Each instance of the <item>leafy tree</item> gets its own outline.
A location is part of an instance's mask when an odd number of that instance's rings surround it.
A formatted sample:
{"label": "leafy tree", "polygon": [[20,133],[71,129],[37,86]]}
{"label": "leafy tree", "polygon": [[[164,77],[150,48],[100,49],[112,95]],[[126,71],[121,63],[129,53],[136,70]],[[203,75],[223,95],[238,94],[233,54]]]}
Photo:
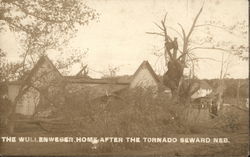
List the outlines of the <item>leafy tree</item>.
{"label": "leafy tree", "polygon": [[[9,30],[15,33],[21,46],[21,52],[22,62],[19,68],[26,69],[33,66],[40,56],[45,55],[49,49],[54,49],[65,48],[70,39],[74,36],[77,31],[78,26],[82,26],[87,25],[90,21],[98,18],[98,13],[93,9],[87,6],[83,1],[77,0],[22,0],[24,1],[16,0],[2,0],[0,6],[0,16],[1,24],[0,26],[1,30]],[[73,56],[76,58],[78,56]],[[82,54],[85,55],[85,52]]]}
{"label": "leafy tree", "polygon": [[16,79],[16,78],[21,75],[19,74],[23,74],[23,72],[21,68],[20,70],[21,65],[20,63],[12,62],[13,63],[8,62],[7,58],[6,57],[6,52],[4,52],[1,48],[0,50],[0,82],[4,82],[10,80]]}
{"label": "leafy tree", "polygon": [[6,55],[0,48],[0,80],[4,79],[4,74],[5,76],[4,71],[4,66]]}
{"label": "leafy tree", "polygon": [[[20,52],[20,57],[22,58],[22,62],[16,64],[8,63],[3,52],[1,50],[1,59],[6,60],[0,67],[3,72],[1,75],[1,80],[9,78],[10,74],[16,74],[20,78],[31,69],[41,56],[45,55],[49,52],[54,52],[48,50],[58,50],[62,53],[66,54],[68,56],[55,62],[58,68],[67,68],[74,63],[81,62],[81,60],[86,54],[86,52],[75,48],[68,47],[69,40],[74,37],[77,31],[79,26],[85,26],[91,21],[98,18],[98,13],[93,9],[87,6],[83,1],[79,0],[21,0],[1,0],[0,7],[0,27],[1,31],[10,31],[14,33],[17,38],[18,42],[21,47]],[[11,113],[9,116],[10,121],[9,126],[11,132],[15,122],[15,109],[19,97],[21,97],[30,86],[36,89],[43,96],[47,98],[48,94],[45,94],[31,83],[26,89],[23,84],[20,88],[18,95],[15,99],[12,106]],[[43,80],[43,77],[38,78]],[[48,74],[45,74],[47,78]]]}

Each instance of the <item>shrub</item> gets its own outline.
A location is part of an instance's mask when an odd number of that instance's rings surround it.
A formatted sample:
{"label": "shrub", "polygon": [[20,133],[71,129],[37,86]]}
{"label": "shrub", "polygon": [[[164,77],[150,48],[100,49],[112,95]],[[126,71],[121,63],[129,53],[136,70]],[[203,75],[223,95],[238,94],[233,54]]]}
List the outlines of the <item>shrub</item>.
{"label": "shrub", "polygon": [[[64,117],[64,122],[68,122],[72,130],[72,135],[96,137],[165,137],[172,133],[176,134],[177,133],[208,133],[208,127],[214,128],[213,122],[223,122],[223,125],[218,125],[220,130],[225,131],[233,131],[237,130],[239,121],[234,113],[229,112],[219,116],[211,121],[203,122],[199,121],[199,117],[196,117],[190,120],[189,117],[191,113],[191,106],[180,105],[174,104],[164,92],[160,92],[156,93],[154,89],[149,89],[137,88],[121,92],[121,93],[100,98],[93,100],[88,92],[79,92],[75,94],[69,95],[65,98],[65,104],[59,109],[57,114]],[[128,143],[117,144],[113,143],[100,143],[98,151],[103,152],[111,152],[115,150],[128,149],[139,149],[150,144],[145,143],[136,144]]]}

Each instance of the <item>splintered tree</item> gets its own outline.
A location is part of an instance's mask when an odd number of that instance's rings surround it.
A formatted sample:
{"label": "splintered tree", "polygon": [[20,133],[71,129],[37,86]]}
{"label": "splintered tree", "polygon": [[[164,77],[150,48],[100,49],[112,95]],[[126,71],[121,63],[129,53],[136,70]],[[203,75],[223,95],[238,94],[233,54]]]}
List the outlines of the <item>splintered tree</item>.
{"label": "splintered tree", "polygon": [[[196,16],[190,29],[187,34],[185,31],[182,25],[180,23],[179,25],[182,31],[182,36],[183,44],[182,49],[179,48],[177,38],[172,39],[168,34],[166,20],[167,14],[165,16],[160,25],[156,23],[154,24],[163,32],[157,33],[159,32],[148,32],[146,33],[159,35],[164,37],[165,41],[164,48],[164,52],[165,60],[167,67],[168,71],[164,74],[163,79],[163,81],[164,85],[165,85],[171,89],[173,100],[177,100],[179,95],[179,91],[183,83],[183,72],[186,65],[186,58],[189,53],[189,44],[191,35],[196,25],[198,19],[202,11],[203,7],[202,7]],[[188,87],[184,87],[187,88],[183,90],[191,90],[190,86]]]}
{"label": "splintered tree", "polygon": [[[206,59],[218,61],[212,58],[203,58],[195,54],[201,50],[209,50],[215,52],[225,52],[229,54],[235,55],[244,60],[248,60],[248,55],[245,53],[248,52],[248,47],[246,42],[247,38],[247,22],[243,20],[244,21],[237,21],[231,26],[227,26],[220,21],[207,21],[203,24],[197,24],[200,16],[203,11],[204,3],[194,18],[190,27],[188,31],[185,30],[183,26],[179,22],[178,25],[181,31],[180,31],[168,25],[167,24],[167,13],[164,17],[159,23],[154,23],[159,30],[160,28],[160,32],[148,32],[146,33],[160,36],[164,38],[164,53],[165,61],[167,68],[166,72],[163,76],[163,81],[164,85],[171,89],[172,93],[173,100],[176,101],[180,100],[185,103],[195,91],[199,88],[199,84],[195,83],[192,78],[188,81],[184,80],[184,76],[183,72],[185,67],[190,67],[194,77],[194,67],[198,60],[202,59]],[[221,30],[219,31],[226,33],[230,36],[237,37],[241,39],[234,43],[229,37],[229,41],[216,41],[214,38],[218,35],[210,32]],[[181,40],[177,41],[177,37],[171,37],[168,33],[169,30],[173,32],[179,36]],[[194,32],[200,31],[203,33],[196,36]],[[157,54],[157,57],[161,57],[161,54]],[[237,42],[241,40],[244,43]],[[205,30],[200,30],[203,28]]]}

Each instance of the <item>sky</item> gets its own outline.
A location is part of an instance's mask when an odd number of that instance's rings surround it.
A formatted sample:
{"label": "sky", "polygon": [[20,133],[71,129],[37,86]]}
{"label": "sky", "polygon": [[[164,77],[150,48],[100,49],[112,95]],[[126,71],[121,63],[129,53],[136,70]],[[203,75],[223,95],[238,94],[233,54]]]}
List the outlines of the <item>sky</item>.
{"label": "sky", "polygon": [[[189,29],[195,16],[203,4],[203,0],[113,0],[87,0],[88,5],[100,13],[100,17],[98,21],[92,21],[88,26],[80,27],[76,37],[70,41],[70,46],[88,49],[88,53],[84,61],[90,68],[89,74],[93,77],[101,77],[102,74],[95,71],[105,71],[110,67],[120,67],[116,74],[121,75],[127,74],[130,75],[134,73],[139,66],[144,60],[148,60],[158,75],[163,73],[164,58],[158,60],[152,53],[163,47],[163,39],[159,36],[147,34],[146,32],[154,32],[159,31],[153,22],[159,22],[164,16],[167,11],[167,25],[175,28],[179,30],[178,23],[182,24],[185,30]],[[248,0],[205,0],[204,8],[197,24],[202,24],[210,20],[218,20],[229,25],[237,21],[244,20],[248,21]],[[221,63],[210,60],[200,60],[198,63],[199,66],[195,70],[196,75],[201,79],[205,78],[210,79],[219,77]],[[9,60],[16,60],[18,56],[15,36],[11,33],[3,33],[0,37],[0,47],[6,50]],[[236,57],[231,56],[231,62],[228,70],[230,77],[237,78],[248,78],[248,61],[242,61]],[[248,43],[247,39],[231,37],[217,30],[215,34],[216,38],[220,40],[227,40],[227,41]],[[196,52],[199,57],[209,57],[220,61],[223,53],[216,51],[203,51]],[[79,70],[79,66],[75,66],[72,70],[72,74]],[[52,58],[60,57],[55,54],[48,57]],[[202,37],[202,33],[198,31],[199,32],[193,32]],[[171,30],[168,31],[171,35]]]}

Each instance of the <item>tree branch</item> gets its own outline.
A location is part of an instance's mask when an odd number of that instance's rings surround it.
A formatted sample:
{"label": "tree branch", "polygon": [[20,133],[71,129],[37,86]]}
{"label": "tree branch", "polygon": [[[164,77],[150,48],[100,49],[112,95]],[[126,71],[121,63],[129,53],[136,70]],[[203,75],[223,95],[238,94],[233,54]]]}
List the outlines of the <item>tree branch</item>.
{"label": "tree branch", "polygon": [[[191,34],[193,31],[197,21],[203,9],[203,5],[200,10],[196,16],[191,27],[189,32],[187,36],[187,40],[190,38]],[[203,2],[203,4],[204,4],[204,3]]]}
{"label": "tree branch", "polygon": [[225,31],[235,36],[240,37],[240,36],[236,34],[224,27],[216,25],[210,24],[202,24],[194,26],[197,27],[195,28],[207,26],[217,28]]}
{"label": "tree branch", "polygon": [[165,25],[166,19],[168,13],[167,11],[164,17],[163,22]]}
{"label": "tree branch", "polygon": [[[188,54],[189,51],[186,51],[185,53],[182,52],[182,54],[177,58],[177,60],[180,60],[182,57],[184,57],[186,54]],[[181,52],[181,51],[180,51]]]}
{"label": "tree branch", "polygon": [[32,34],[32,32],[31,31],[27,29],[23,26],[22,25],[20,26],[12,22],[9,21],[11,20],[6,19],[5,22],[7,22],[9,25],[19,29],[20,30],[30,34]]}
{"label": "tree branch", "polygon": [[190,59],[193,60],[198,60],[202,59],[207,60],[211,60],[216,62],[220,62],[220,60],[217,60],[213,58],[205,57],[197,57],[195,58]]}
{"label": "tree branch", "polygon": [[194,50],[201,49],[214,50],[227,52],[237,51],[235,50],[230,50],[216,47],[195,47],[190,49],[189,48],[189,52],[193,51]]}
{"label": "tree branch", "polygon": [[164,29],[159,25],[155,22],[154,23],[160,30],[164,31]]}
{"label": "tree branch", "polygon": [[182,34],[172,27],[168,26],[166,27],[172,30],[178,34],[182,39],[183,41],[184,39],[182,35]]}
{"label": "tree branch", "polygon": [[30,49],[32,42],[31,44],[31,40],[28,41],[27,49],[26,49],[22,63],[23,70],[25,70],[25,64],[28,54],[29,56]]}
{"label": "tree branch", "polygon": [[[170,51],[168,50],[166,45],[169,41],[169,39],[171,43],[172,41],[172,39],[168,36],[167,31],[166,25],[165,25],[167,13],[166,14],[163,21],[161,21],[164,31],[165,43],[165,58],[168,56],[166,55],[167,53],[171,61],[172,59],[173,61],[173,57]],[[167,64],[167,59],[165,59],[166,61]]]}
{"label": "tree branch", "polygon": [[150,34],[162,36],[164,37],[165,35],[161,33],[155,32],[147,32],[145,33]]}
{"label": "tree branch", "polygon": [[37,15],[33,13],[32,13],[20,5],[14,2],[12,2],[10,1],[9,3],[14,5],[18,7],[21,11],[27,15],[32,16],[43,21],[49,22],[52,23],[59,23],[68,22],[66,21],[58,20],[54,20],[47,18],[42,17]]}
{"label": "tree branch", "polygon": [[186,35],[183,27],[179,22],[178,24],[180,27],[182,31],[182,35],[184,40],[186,39]]}

